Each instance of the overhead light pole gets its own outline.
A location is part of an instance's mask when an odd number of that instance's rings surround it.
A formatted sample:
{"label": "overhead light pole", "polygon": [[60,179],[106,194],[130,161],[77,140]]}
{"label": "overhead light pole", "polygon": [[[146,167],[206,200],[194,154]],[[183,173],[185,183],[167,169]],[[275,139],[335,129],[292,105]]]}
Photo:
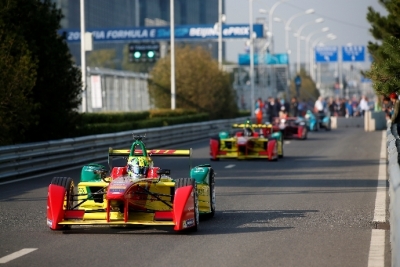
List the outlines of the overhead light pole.
{"label": "overhead light pole", "polygon": [[[311,37],[317,34],[323,33],[329,31],[329,27],[325,27],[321,29],[313,32],[309,34],[306,38],[305,43],[305,56],[306,60],[309,60],[309,44]],[[311,61],[308,62],[310,63],[305,65],[309,67],[307,67],[307,70],[310,74],[311,70]]]}
{"label": "overhead light pole", "polygon": [[218,61],[220,70],[222,70],[222,0],[218,0]]}
{"label": "overhead light pole", "polygon": [[288,19],[285,23],[285,48],[287,53],[290,54],[291,52],[289,46],[289,31],[291,30],[290,25],[293,20],[301,16],[305,15],[312,14],[315,12],[314,9],[310,8],[311,9],[307,9],[305,12],[301,12],[294,15]]}
{"label": "overhead light pole", "polygon": [[255,117],[254,110],[255,112],[255,107],[254,86],[254,53],[253,32],[253,0],[249,0],[249,23],[250,33],[249,37],[250,43],[250,69],[249,73],[250,79],[251,99],[251,117],[253,118]]}
{"label": "overhead light pole", "polygon": [[176,89],[175,80],[175,36],[174,27],[175,29],[174,22],[174,0],[170,0],[170,44],[171,64],[171,75],[170,79],[171,83],[171,109],[175,111],[176,105],[175,101],[176,99],[176,92],[175,94]]}
{"label": "overhead light pole", "polygon": [[298,29],[296,33],[297,43],[297,69],[296,67],[297,73],[300,73],[300,39],[302,30],[306,27],[315,23],[321,23],[324,21],[323,18],[319,18],[314,21],[311,21],[304,24]]}
{"label": "overhead light pole", "polygon": [[84,0],[80,0],[80,28],[81,54],[81,73],[83,97],[82,98],[82,112],[87,112],[87,96],[86,85],[87,81],[86,76],[86,67],[85,46],[85,30],[86,32],[85,25],[85,10],[84,5],[85,7],[85,2]]}

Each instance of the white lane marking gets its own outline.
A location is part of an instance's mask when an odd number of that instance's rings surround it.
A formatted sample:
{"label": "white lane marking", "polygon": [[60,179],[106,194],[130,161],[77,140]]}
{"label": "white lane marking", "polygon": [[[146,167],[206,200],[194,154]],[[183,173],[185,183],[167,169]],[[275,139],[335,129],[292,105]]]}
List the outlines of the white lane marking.
{"label": "white lane marking", "polygon": [[382,133],[380,157],[380,161],[378,173],[378,182],[376,198],[375,203],[374,217],[373,222],[386,222],[386,205],[387,181],[386,147],[386,131],[383,131]]}
{"label": "white lane marking", "polygon": [[369,252],[368,267],[384,267],[384,263],[385,239],[385,230],[375,229],[372,230],[370,248]]}
{"label": "white lane marking", "polygon": [[236,166],[234,164],[230,164],[230,165],[225,166],[225,168],[232,168]]}
{"label": "white lane marking", "polygon": [[[386,222],[386,197],[387,189],[386,182],[387,178],[386,159],[386,131],[382,131],[382,136],[380,156],[380,161],[378,175],[378,181],[373,222]],[[371,234],[371,238],[368,261],[368,267],[384,267],[385,263],[385,230],[373,229]]]}
{"label": "white lane marking", "polygon": [[292,142],[288,141],[284,141],[284,144],[290,144]]}
{"label": "white lane marking", "polygon": [[9,255],[5,256],[1,258],[0,259],[0,264],[9,262],[10,261],[25,255],[34,251],[38,249],[36,248],[26,248],[19,251],[13,253]]}

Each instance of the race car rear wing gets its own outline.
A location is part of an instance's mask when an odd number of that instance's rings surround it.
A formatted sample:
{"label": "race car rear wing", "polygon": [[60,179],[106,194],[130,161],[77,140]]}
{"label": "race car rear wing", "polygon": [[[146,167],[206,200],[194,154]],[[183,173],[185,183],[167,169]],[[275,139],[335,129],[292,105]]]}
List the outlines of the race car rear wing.
{"label": "race car rear wing", "polygon": [[247,127],[252,128],[272,128],[272,124],[247,124],[244,123],[240,124],[234,124],[233,123],[232,128],[243,128]]}
{"label": "race car rear wing", "polygon": [[189,166],[191,170],[191,161],[192,149],[178,149],[180,150],[174,149],[154,149],[148,150],[147,148],[144,154],[142,149],[135,149],[132,154],[130,149],[114,149],[110,147],[109,149],[108,156],[108,163],[110,167],[110,169],[112,169],[112,165],[111,164],[112,158],[117,157],[122,157],[127,159],[130,156],[140,156],[147,155],[151,157],[155,156],[174,157],[189,157]]}

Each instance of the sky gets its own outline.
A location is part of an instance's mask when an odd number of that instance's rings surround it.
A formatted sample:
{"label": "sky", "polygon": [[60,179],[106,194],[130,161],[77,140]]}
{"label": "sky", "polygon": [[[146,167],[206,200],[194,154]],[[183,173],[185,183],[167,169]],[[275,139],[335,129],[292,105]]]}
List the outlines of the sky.
{"label": "sky", "polygon": [[[320,39],[325,45],[334,46],[344,46],[349,44],[366,46],[369,41],[375,41],[371,34],[369,33],[370,25],[366,18],[369,5],[384,15],[387,14],[386,10],[375,0],[280,0],[283,2],[276,6],[272,14],[272,18],[276,17],[286,21],[298,14],[304,12],[309,9],[314,9],[316,13],[299,16],[293,19],[289,26],[295,31],[302,27],[301,35],[305,37],[309,37],[309,47]],[[225,0],[225,6],[226,24],[249,23],[250,14],[249,9],[249,0]],[[272,33],[274,37],[274,53],[285,53],[285,23],[273,21],[272,26]],[[230,40],[226,42],[226,60],[233,62],[237,62],[239,53],[245,53],[245,40]],[[293,36],[294,32],[289,32],[289,36],[288,41],[291,52],[290,57],[290,62],[296,62],[297,56],[297,51],[299,51],[301,62],[305,62],[305,54],[311,53],[311,49],[306,50],[304,39],[300,43],[300,49],[298,49],[296,37]],[[255,23],[257,19],[263,19],[268,23],[268,14],[261,13],[259,9],[269,10],[279,0],[253,0],[253,22]],[[330,40],[324,37],[330,33],[338,37],[334,40]],[[323,22],[319,23],[308,23],[322,17]],[[330,28],[327,32],[321,32],[324,27]]]}

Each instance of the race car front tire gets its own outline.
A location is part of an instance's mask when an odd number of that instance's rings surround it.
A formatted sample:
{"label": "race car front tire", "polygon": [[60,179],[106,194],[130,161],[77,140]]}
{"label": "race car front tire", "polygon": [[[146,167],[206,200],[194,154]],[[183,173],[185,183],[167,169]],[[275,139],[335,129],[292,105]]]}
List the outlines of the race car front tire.
{"label": "race car front tire", "polygon": [[74,198],[75,192],[75,188],[74,183],[72,178],[68,177],[54,177],[51,182],[51,184],[52,184],[64,187],[66,189],[66,193],[64,203],[64,210],[69,210],[73,208],[75,203]]}
{"label": "race car front tire", "polygon": [[202,213],[201,218],[208,219],[214,217],[216,208],[216,204],[215,185],[215,174],[213,169],[211,167],[210,169],[209,189],[210,201],[210,206],[211,210],[210,213],[203,214]]}

